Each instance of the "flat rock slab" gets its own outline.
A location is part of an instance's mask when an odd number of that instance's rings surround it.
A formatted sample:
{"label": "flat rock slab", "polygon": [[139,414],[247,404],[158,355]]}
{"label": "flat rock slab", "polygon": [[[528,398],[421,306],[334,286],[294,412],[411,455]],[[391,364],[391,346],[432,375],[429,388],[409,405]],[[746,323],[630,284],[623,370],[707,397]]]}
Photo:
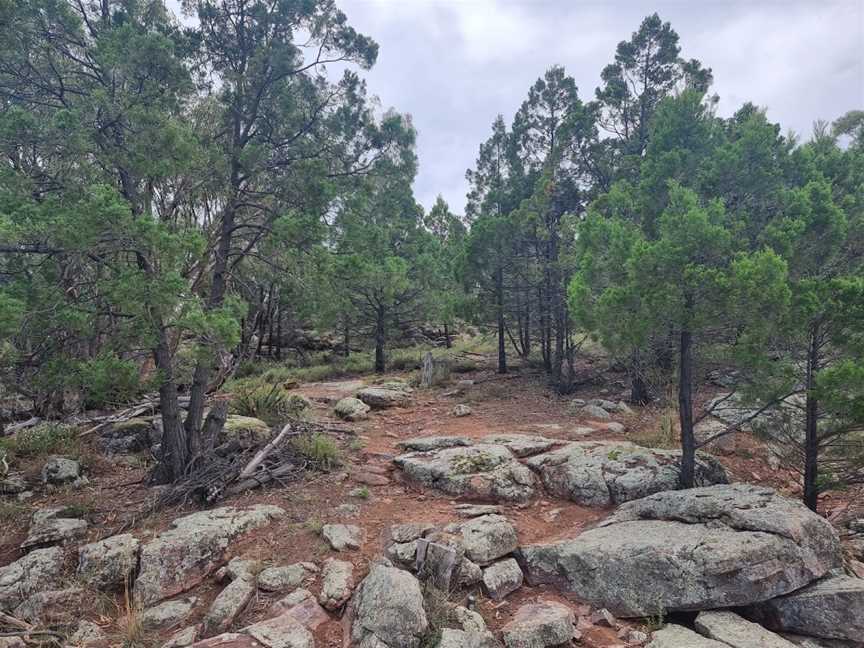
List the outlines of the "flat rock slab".
{"label": "flat rock slab", "polygon": [[354,422],[366,419],[371,407],[359,399],[351,397],[347,397],[339,400],[334,407],[334,413],[341,419]]}
{"label": "flat rock slab", "polygon": [[248,508],[224,507],[194,513],[175,520],[169,529],[141,547],[140,571],[134,586],[134,599],[144,605],[151,604],[195,587],[221,563],[232,540],[249,531],[267,524],[284,515],[284,509],[271,505],[256,505]]}
{"label": "flat rock slab", "polygon": [[85,535],[88,527],[87,521],[79,518],[70,518],[64,517],[62,508],[38,510],[34,515],[29,528],[27,537],[21,545],[21,549],[25,551],[37,547],[43,547],[56,544],[63,544]]}
{"label": "flat rock slab", "polygon": [[354,584],[353,566],[351,562],[329,559],[325,562],[322,572],[322,585],[319,600],[322,606],[329,610],[335,610],[342,606],[351,596]]}
{"label": "flat rock slab", "polygon": [[518,543],[516,531],[513,525],[503,516],[494,514],[474,518],[469,521],[448,525],[445,532],[460,535],[467,558],[480,565],[486,565],[516,550]]}
{"label": "flat rock slab", "polygon": [[511,620],[502,628],[502,638],[507,648],[544,648],[568,644],[574,635],[575,614],[569,607],[556,602],[546,601],[521,606],[516,612]]}
{"label": "flat rock slab", "polygon": [[[678,489],[679,479],[680,451],[644,448],[629,442],[602,441],[571,442],[561,448],[532,457],[525,462],[538,472],[547,490],[554,495],[583,505],[603,507],[618,504],[659,492]],[[697,484],[710,485],[727,482],[725,471],[713,457],[700,454],[696,467]]]}
{"label": "flat rock slab", "polygon": [[847,576],[831,576],[790,594],[752,606],[746,610],[747,615],[766,626],[777,631],[809,635],[829,639],[860,641],[864,636],[864,579]]}
{"label": "flat rock slab", "polygon": [[519,588],[523,582],[523,574],[518,564],[515,559],[511,558],[494,563],[483,570],[483,574],[482,579],[484,590],[491,600],[501,600]]}
{"label": "flat rock slab", "polygon": [[575,538],[553,543],[524,546],[519,557],[529,584],[552,583],[599,607],[604,607],[621,617],[649,616],[674,611],[699,610],[739,606],[765,601],[800,589],[840,565],[839,539],[829,523],[796,501],[779,496],[769,489],[737,484],[664,492],[621,505],[616,513],[596,527]]}
{"label": "flat rock slab", "polygon": [[795,644],[755,623],[751,622],[732,612],[726,611],[707,611],[699,614],[695,622],[695,629],[705,637],[719,641],[733,648],[795,648]]}
{"label": "flat rock slab", "polygon": [[727,644],[711,639],[704,637],[685,627],[672,624],[669,624],[653,633],[652,640],[646,648],[730,648]]}
{"label": "flat rock slab", "polygon": [[251,625],[235,633],[224,633],[192,644],[191,648],[315,648],[314,638],[310,631],[298,622],[286,614]]}
{"label": "flat rock slab", "polygon": [[414,451],[425,452],[429,451],[455,447],[465,447],[473,445],[474,441],[468,437],[452,436],[429,436],[427,437],[418,437],[407,439],[396,444],[401,449],[409,451]]}
{"label": "flat rock slab", "polygon": [[343,551],[351,549],[359,549],[362,541],[362,531],[359,526],[340,524],[327,524],[322,527],[322,535],[331,547],[333,549],[337,551]]}
{"label": "flat rock slab", "polygon": [[122,534],[107,538],[103,540],[85,545],[79,549],[78,575],[88,584],[99,589],[121,589],[127,585],[138,564],[139,541],[130,534]]}
{"label": "flat rock slab", "polygon": [[537,479],[530,469],[519,462],[506,446],[495,444],[478,444],[470,446],[446,448],[427,452],[417,452],[400,455],[393,461],[410,478],[428,487],[456,496],[463,496],[485,500],[513,502],[525,502],[535,495],[537,490]]}
{"label": "flat rock slab", "polygon": [[499,444],[505,446],[516,456],[522,458],[545,452],[561,442],[556,440],[540,436],[517,434],[498,434],[483,437],[483,443]]}

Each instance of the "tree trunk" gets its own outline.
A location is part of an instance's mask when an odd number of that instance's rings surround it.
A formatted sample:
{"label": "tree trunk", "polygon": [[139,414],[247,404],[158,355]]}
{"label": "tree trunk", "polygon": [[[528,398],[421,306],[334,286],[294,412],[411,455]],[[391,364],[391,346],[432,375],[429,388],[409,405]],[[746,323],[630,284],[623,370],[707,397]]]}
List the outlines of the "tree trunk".
{"label": "tree trunk", "polygon": [[696,446],[693,425],[692,392],[692,336],[689,330],[683,330],[680,335],[679,381],[678,400],[682,455],[681,459],[680,484],[682,488],[692,488],[695,484],[695,464]]}
{"label": "tree trunk", "polygon": [[343,321],[343,357],[348,358],[350,354],[350,325],[347,316]]}
{"label": "tree trunk", "polygon": [[816,513],[818,506],[818,469],[819,449],[818,426],[818,402],[814,393],[818,368],[818,348],[817,343],[818,329],[814,329],[811,333],[810,343],[808,352],[806,372],[805,433],[805,448],[803,496],[805,505]]}
{"label": "tree trunk", "polygon": [[158,342],[153,354],[157,369],[160,373],[159,399],[163,428],[160,463],[155,475],[156,482],[170,483],[180,478],[185,472],[189,457],[186,432],[181,422],[176,383],[174,379],[169,341],[165,330],[160,328]]}
{"label": "tree trunk", "polygon": [[507,373],[505,337],[504,301],[503,286],[503,268],[499,267],[496,271],[495,277],[496,299],[497,328],[498,332],[498,373],[503,374]]}
{"label": "tree trunk", "polygon": [[386,366],[385,351],[386,337],[385,318],[386,314],[383,307],[379,307],[377,311],[376,324],[375,347],[375,372],[380,374],[385,372]]}
{"label": "tree trunk", "polygon": [[281,305],[278,305],[276,309],[276,325],[277,329],[276,333],[277,337],[276,344],[276,359],[281,361],[282,357],[282,310]]}
{"label": "tree trunk", "polygon": [[445,348],[449,349],[452,348],[452,344],[451,337],[449,330],[448,324],[445,320],[444,325]]}

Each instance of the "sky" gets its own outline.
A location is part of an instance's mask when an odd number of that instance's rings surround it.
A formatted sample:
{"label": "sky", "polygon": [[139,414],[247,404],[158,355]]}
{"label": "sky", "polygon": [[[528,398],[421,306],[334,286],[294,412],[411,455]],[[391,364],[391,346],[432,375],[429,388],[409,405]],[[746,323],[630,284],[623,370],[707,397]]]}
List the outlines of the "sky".
{"label": "sky", "polygon": [[363,74],[370,93],[378,96],[383,107],[410,114],[418,135],[419,172],[415,184],[415,196],[428,209],[440,193],[456,214],[464,211],[466,188],[465,173],[474,163],[480,143],[488,137],[494,117],[501,112],[509,123],[533,83],[549,67],[559,63],[575,78],[582,100],[592,99],[603,67],[612,61],[617,42],[628,39],[644,17],[655,11],[679,33],[682,57],[698,59],[714,71],[713,91],[720,95],[719,115],[728,116],[747,100],[767,109],[768,118],[806,138],[816,119],[832,120],[851,109],[864,109],[864,0],[687,0],[646,2],[634,0],[336,0],[354,28],[376,40],[380,47],[377,65]]}

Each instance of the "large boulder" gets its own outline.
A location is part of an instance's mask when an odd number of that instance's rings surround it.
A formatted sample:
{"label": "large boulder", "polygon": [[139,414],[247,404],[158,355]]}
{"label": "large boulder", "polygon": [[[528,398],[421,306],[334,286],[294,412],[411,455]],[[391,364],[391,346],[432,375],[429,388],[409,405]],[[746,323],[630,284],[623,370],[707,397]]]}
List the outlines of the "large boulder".
{"label": "large boulder", "polygon": [[259,418],[236,415],[229,415],[226,420],[219,434],[218,443],[221,444],[231,441],[235,441],[244,446],[253,446],[267,441],[271,435],[271,430],[269,425],[264,421]]}
{"label": "large boulder", "polygon": [[11,612],[32,595],[40,592],[59,589],[63,583],[62,569],[64,560],[63,552],[58,546],[44,549],[35,549],[15,562],[0,568],[0,612]]}
{"label": "large boulder", "polygon": [[407,404],[410,400],[411,396],[409,392],[395,384],[393,385],[384,385],[364,388],[356,394],[356,398],[374,409],[383,409]]}
{"label": "large boulder", "polygon": [[257,505],[246,508],[223,507],[197,512],[175,520],[169,529],[163,532],[142,547],[140,559],[141,568],[134,587],[135,600],[146,605],[188,590],[194,587],[216,569],[223,560],[231,541],[245,532],[263,526],[284,515],[284,509],[271,505]]}
{"label": "large boulder", "polygon": [[79,549],[78,575],[86,583],[98,589],[122,589],[128,584],[138,565],[138,555],[140,544],[136,538],[130,534],[122,534],[107,538],[97,542],[85,545]]}
{"label": "large boulder", "polygon": [[[621,503],[656,493],[678,489],[681,453],[677,451],[645,448],[629,442],[600,441],[596,442],[572,442],[561,448],[535,456],[527,460],[528,465],[537,471],[548,491],[556,496],[589,506],[607,506]],[[700,455],[696,463],[696,479],[701,486],[727,482],[726,474],[719,462],[707,455]]]}
{"label": "large boulder", "polygon": [[711,639],[703,637],[695,632],[685,627],[673,624],[669,624],[653,633],[652,640],[646,648],[730,648],[727,644]]}
{"label": "large boulder", "polygon": [[424,608],[424,601],[419,581],[407,571],[377,563],[360,585],[352,602],[353,622],[351,626],[351,639],[359,645],[383,648],[417,648],[429,625]]}
{"label": "large boulder", "polygon": [[764,601],[792,592],[818,579],[840,564],[839,539],[829,523],[796,501],[782,497],[770,489],[738,484],[663,492],[622,505],[616,513],[596,527],[570,540],[522,547],[520,555],[528,583],[553,583],[589,602],[625,617],[649,616],[668,612],[741,606]]}
{"label": "large boulder", "polygon": [[497,501],[526,502],[536,493],[537,481],[531,470],[519,462],[505,445],[483,443],[464,447],[451,447],[433,451],[408,453],[396,457],[394,461],[409,477],[425,486],[442,491],[450,495]]}
{"label": "large boulder", "polygon": [[465,522],[448,525],[446,532],[461,535],[462,545],[468,558],[477,564],[486,565],[516,550],[518,543],[516,531],[513,525],[503,516],[494,514],[474,518]]}
{"label": "large boulder", "polygon": [[848,576],[839,575],[828,577],[792,593],[752,606],[746,610],[747,615],[769,628],[779,631],[832,639],[860,641],[864,638],[864,579]]}
{"label": "large boulder", "polygon": [[721,642],[733,648],[795,648],[795,644],[755,623],[753,623],[730,611],[706,611],[699,614],[695,622],[696,630],[704,636]]}

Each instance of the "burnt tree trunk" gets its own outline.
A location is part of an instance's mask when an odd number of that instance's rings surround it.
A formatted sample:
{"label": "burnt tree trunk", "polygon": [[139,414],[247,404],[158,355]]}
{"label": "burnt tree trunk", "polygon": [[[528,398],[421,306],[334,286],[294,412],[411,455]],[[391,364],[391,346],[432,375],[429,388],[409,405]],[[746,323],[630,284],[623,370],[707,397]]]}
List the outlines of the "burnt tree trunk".
{"label": "burnt tree trunk", "polygon": [[681,331],[680,337],[679,360],[679,384],[678,393],[679,415],[682,454],[679,480],[681,488],[692,488],[695,484],[695,465],[696,445],[693,427],[692,384],[693,363],[692,352],[692,333],[687,329]]}
{"label": "burnt tree trunk", "polygon": [[819,439],[818,434],[818,401],[815,395],[815,390],[819,359],[818,348],[818,327],[814,327],[811,333],[807,359],[806,376],[806,383],[804,461],[804,504],[813,511],[817,512],[819,491],[818,484]]}
{"label": "burnt tree trunk", "polygon": [[504,300],[503,273],[503,268],[499,267],[496,271],[495,276],[496,308],[498,341],[498,373],[505,374],[507,369],[505,335]]}
{"label": "burnt tree trunk", "polygon": [[376,317],[375,346],[375,364],[374,369],[376,373],[384,373],[386,369],[385,347],[386,345],[386,312],[383,306],[379,306],[377,310]]}

